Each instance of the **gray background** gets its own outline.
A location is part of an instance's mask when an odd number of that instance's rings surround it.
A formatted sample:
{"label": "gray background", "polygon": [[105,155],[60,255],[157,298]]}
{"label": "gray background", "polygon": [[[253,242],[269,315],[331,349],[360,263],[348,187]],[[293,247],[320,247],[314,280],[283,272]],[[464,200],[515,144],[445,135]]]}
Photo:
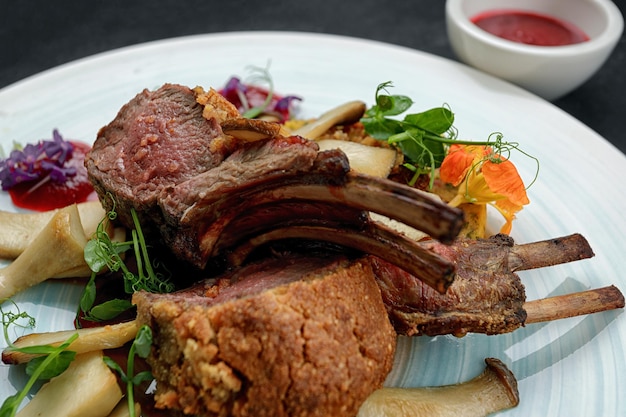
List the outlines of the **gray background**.
{"label": "gray background", "polygon": [[[280,30],[330,33],[377,40],[409,47],[455,60],[446,36],[443,0],[382,1],[362,0],[281,1],[277,0],[250,1],[234,0],[213,1],[157,0],[148,1],[114,0],[107,1],[87,0],[54,1],[49,0],[0,0],[0,88],[54,66],[97,53],[120,47],[148,41],[193,34],[246,30]],[[618,147],[622,152],[626,152],[626,44],[624,34],[617,47],[603,68],[580,88],[553,103],[583,122]],[[626,9],[623,0],[616,3],[624,15]]]}

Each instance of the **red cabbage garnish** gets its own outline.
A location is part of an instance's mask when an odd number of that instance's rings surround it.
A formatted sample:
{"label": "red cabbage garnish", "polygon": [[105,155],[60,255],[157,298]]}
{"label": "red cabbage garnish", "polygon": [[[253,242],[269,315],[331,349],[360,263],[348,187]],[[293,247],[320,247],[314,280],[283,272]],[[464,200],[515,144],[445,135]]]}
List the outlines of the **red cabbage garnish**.
{"label": "red cabbage garnish", "polygon": [[260,114],[267,114],[276,116],[282,124],[291,117],[292,106],[293,102],[302,100],[300,97],[292,95],[283,97],[279,96],[274,93],[270,82],[270,89],[266,89],[262,87],[242,82],[238,77],[233,76],[228,80],[223,89],[219,91],[228,101],[235,105],[241,114],[245,116],[253,114],[252,118]]}
{"label": "red cabbage garnish", "polygon": [[21,150],[12,150],[8,158],[0,160],[0,181],[2,190],[6,191],[19,184],[39,180],[48,180],[60,183],[66,182],[68,177],[76,176],[76,168],[72,166],[65,166],[67,161],[72,157],[73,147],[72,143],[63,139],[56,128],[52,135],[52,140],[41,140],[35,144],[28,144]]}

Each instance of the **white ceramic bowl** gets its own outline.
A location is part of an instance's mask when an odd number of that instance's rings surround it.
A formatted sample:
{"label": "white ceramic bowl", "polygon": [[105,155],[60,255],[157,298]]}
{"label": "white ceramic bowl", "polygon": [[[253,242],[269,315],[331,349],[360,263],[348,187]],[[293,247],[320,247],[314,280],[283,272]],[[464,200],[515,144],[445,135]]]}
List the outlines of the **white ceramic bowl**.
{"label": "white ceramic bowl", "polygon": [[[623,30],[623,18],[619,10],[611,0],[446,0],[446,21],[449,40],[453,50],[461,61],[483,71],[514,83],[548,100],[554,100],[568,93],[582,84],[598,70],[606,60],[619,40]],[[524,44],[504,39],[491,34],[475,25],[470,19],[483,12],[504,9],[526,11],[549,15],[557,19],[572,23],[589,35],[589,41],[565,46],[540,46]]]}

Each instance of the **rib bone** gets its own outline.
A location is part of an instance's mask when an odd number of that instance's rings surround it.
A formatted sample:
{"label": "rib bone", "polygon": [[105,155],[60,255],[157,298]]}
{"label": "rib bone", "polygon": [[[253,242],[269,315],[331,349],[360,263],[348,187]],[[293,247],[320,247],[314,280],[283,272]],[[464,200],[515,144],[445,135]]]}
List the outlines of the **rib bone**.
{"label": "rib bone", "polygon": [[518,271],[534,269],[566,263],[581,259],[592,258],[594,254],[586,239],[581,234],[573,234],[571,235],[542,241],[516,245],[512,247],[508,258],[509,268],[513,271]]}
{"label": "rib bone", "polygon": [[[512,238],[504,235],[498,235],[488,239],[472,240],[458,240],[448,247],[433,240],[422,244],[457,265],[457,275],[445,294],[438,293],[412,276],[383,260],[376,258],[371,258],[390,315],[398,333],[411,335],[465,334],[469,332],[496,334],[513,331],[527,322],[526,299],[524,287],[514,270],[557,264],[590,257],[593,253],[583,236],[575,235],[522,245],[514,245]],[[540,261],[531,260],[528,254],[540,253]]]}
{"label": "rib bone", "polygon": [[[427,233],[440,241],[448,243],[453,241],[463,224],[463,212],[453,208],[428,194],[399,183],[345,171],[345,155],[337,150],[325,151],[318,161],[319,167],[306,172],[289,175],[282,174],[256,181],[253,186],[244,188],[235,193],[223,193],[217,198],[211,193],[204,200],[200,197],[193,200],[180,219],[181,233],[187,245],[179,245],[189,252],[189,242],[198,242],[200,250],[190,255],[198,257],[196,261],[199,266],[204,265],[207,259],[219,256],[231,245],[253,236],[253,232],[262,227],[269,229],[291,216],[292,221],[310,225],[330,222],[340,230],[347,217],[335,218],[335,213],[349,211],[355,219],[367,219],[366,212],[372,211],[395,219]],[[427,277],[431,268],[418,276],[437,286],[438,291],[444,290],[449,285],[451,274],[448,267],[436,277]],[[437,257],[420,250],[412,256],[407,255],[403,262],[413,259],[422,267]],[[313,205],[322,206],[335,206],[335,209],[326,209],[323,214],[310,215],[306,210]],[[265,216],[262,222],[256,216],[261,210],[276,211],[271,217]],[[165,199],[164,209],[169,210],[167,199],[177,200],[177,190],[173,190]],[[291,213],[280,212],[280,207],[291,204],[293,208]],[[204,189],[199,181],[184,188]],[[167,217],[175,218],[181,208],[175,207]],[[434,268],[438,268],[445,262],[437,260]],[[413,272],[417,271],[417,266],[407,266]],[[417,260],[421,255],[428,256],[424,261]],[[319,234],[322,240],[331,234]],[[350,246],[363,247],[362,243],[355,243]],[[349,236],[357,236],[343,233],[343,240]],[[392,237],[386,232],[385,239]],[[367,223],[361,220],[362,228]],[[387,251],[388,256],[392,256],[392,251]],[[246,227],[238,226],[246,223]]]}
{"label": "rib bone", "polygon": [[537,323],[590,314],[621,308],[624,308],[625,304],[624,296],[617,287],[612,285],[606,287],[541,299],[526,302],[523,307],[527,313],[527,317],[525,324]]}
{"label": "rib bone", "polygon": [[419,278],[423,282],[443,294],[453,282],[455,269],[452,263],[432,252],[426,250],[417,243],[400,235],[381,225],[370,224],[367,228],[360,230],[355,230],[348,228],[333,228],[318,226],[294,226],[272,230],[249,240],[246,244],[236,250],[230,258],[232,264],[241,264],[247,255],[255,248],[269,242],[281,239],[297,239],[322,240],[357,249],[365,253],[382,256],[389,262]]}

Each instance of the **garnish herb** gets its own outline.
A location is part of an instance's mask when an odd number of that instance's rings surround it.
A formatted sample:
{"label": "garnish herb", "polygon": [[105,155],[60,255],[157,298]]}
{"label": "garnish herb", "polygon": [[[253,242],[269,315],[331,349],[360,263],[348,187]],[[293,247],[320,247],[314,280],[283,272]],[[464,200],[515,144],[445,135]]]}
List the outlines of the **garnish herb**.
{"label": "garnish herb", "polygon": [[[250,66],[249,68],[252,72],[252,74],[245,83],[239,78],[234,76],[229,79],[225,85],[219,92],[230,102],[237,107],[243,117],[252,119],[266,114],[276,116],[280,122],[284,122],[290,118],[290,107],[293,102],[301,100],[301,98],[293,95],[281,97],[275,93],[273,80],[269,71],[269,65],[265,68]],[[262,86],[254,85],[255,82]]]}
{"label": "garnish herb", "polygon": [[145,359],[149,355],[152,344],[152,334],[151,330],[147,325],[143,325],[139,330],[130,348],[127,360],[127,368],[126,372],[113,360],[109,357],[104,356],[103,360],[108,366],[119,374],[122,381],[126,383],[127,387],[127,394],[128,408],[130,417],[135,417],[134,396],[134,387],[145,381],[151,381],[153,377],[150,371],[145,371],[135,374],[134,369],[135,355]]}
{"label": "garnish herb", "polygon": [[[397,147],[403,152],[405,159],[404,167],[415,173],[410,182],[412,186],[421,174],[431,174],[440,166],[447,153],[448,146],[453,144],[490,146],[495,156],[508,155],[513,150],[519,150],[517,143],[503,141],[502,134],[490,135],[487,141],[467,141],[458,139],[458,133],[454,126],[454,113],[446,106],[434,108],[420,113],[406,114],[402,120],[392,118],[406,112],[413,103],[412,99],[403,95],[393,95],[385,94],[388,88],[393,86],[391,82],[386,82],[378,85],[376,90],[375,99],[376,104],[369,108],[361,120],[367,133],[376,139],[385,141],[391,145]],[[430,187],[433,188],[434,176],[430,175]]]}
{"label": "garnish herb", "polygon": [[[23,328],[33,328],[35,325],[35,318],[30,315],[25,311],[21,311],[15,302],[10,299],[0,299],[0,312],[2,320],[3,334],[5,340],[8,346],[12,345],[8,332],[8,330],[11,326],[15,326]],[[5,312],[2,306],[6,302],[10,302],[17,311],[16,312],[10,311]],[[21,324],[24,319],[27,324]]]}
{"label": "garnish herb", "polygon": [[243,91],[240,91],[240,98],[245,107],[249,108],[241,115],[246,118],[256,118],[268,107],[272,100],[274,93],[274,84],[268,68],[252,67],[251,68],[256,74],[250,80],[250,82],[254,82],[259,81],[267,83],[267,95],[265,99],[261,104],[251,107],[245,94],[245,85]]}
{"label": "garnish herb", "polygon": [[[97,321],[103,321],[112,319],[133,306],[128,299],[112,299],[94,307],[96,296],[96,288],[95,279],[97,274],[106,268],[113,272],[121,271],[124,281],[124,289],[127,294],[131,294],[136,291],[143,290],[162,293],[171,291],[175,288],[163,272],[156,272],[150,259],[147,246],[136,212],[131,210],[135,229],[131,231],[132,240],[124,242],[113,242],[105,230],[106,222],[114,220],[117,215],[113,208],[99,225],[93,238],[87,242],[84,251],[85,261],[93,272],[82,294],[79,306],[86,320]],[[137,266],[137,273],[132,272],[124,262],[120,255],[130,249],[134,250]]]}
{"label": "garnish herb", "polygon": [[414,176],[411,182],[414,183],[419,175],[434,171],[441,163],[445,155],[445,147],[446,139],[454,137],[453,124],[455,115],[447,108],[443,107],[435,108],[419,113],[406,115],[402,121],[391,117],[397,116],[407,111],[413,105],[413,99],[403,95],[389,95],[381,93],[392,86],[391,82],[386,82],[378,85],[375,96],[376,104],[368,109],[361,121],[369,134],[376,139],[386,141],[390,144],[401,149],[406,159],[404,166],[414,172]]}
{"label": "garnish herb", "polygon": [[[35,323],[34,318],[25,312],[5,312],[0,306],[0,312],[2,316],[3,333],[9,349],[27,354],[41,355],[29,361],[26,367],[26,372],[30,377],[28,381],[22,390],[13,395],[6,398],[0,408],[0,417],[12,417],[16,415],[20,405],[34,385],[39,380],[47,380],[63,373],[69,366],[76,356],[76,352],[67,350],[71,343],[78,338],[78,333],[74,334],[60,345],[56,347],[48,345],[33,346],[18,348],[13,345],[8,335],[8,328],[12,325],[24,326],[18,323],[18,320],[27,319],[29,327],[33,327]],[[12,304],[17,307],[15,303]]]}

